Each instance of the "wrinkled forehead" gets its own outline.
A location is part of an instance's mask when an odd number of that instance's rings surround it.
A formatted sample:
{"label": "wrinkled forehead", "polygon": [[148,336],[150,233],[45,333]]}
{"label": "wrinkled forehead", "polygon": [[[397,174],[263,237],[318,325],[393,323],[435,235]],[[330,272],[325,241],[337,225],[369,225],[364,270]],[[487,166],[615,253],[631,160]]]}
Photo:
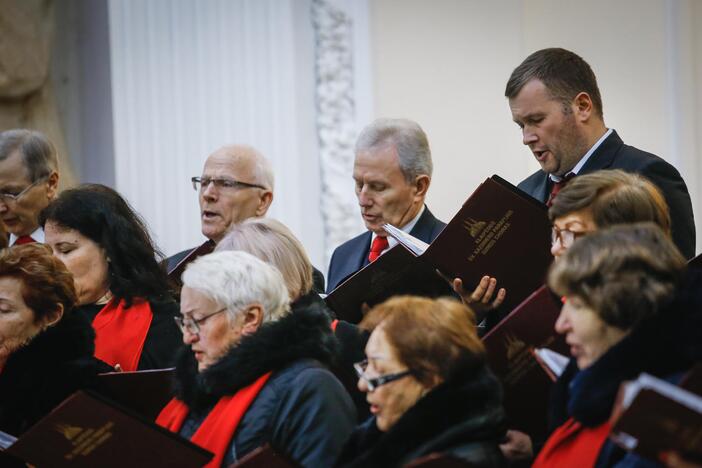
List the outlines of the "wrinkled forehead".
{"label": "wrinkled forehead", "polygon": [[217,177],[228,177],[237,180],[251,182],[255,176],[255,164],[252,159],[243,155],[234,154],[224,151],[218,151],[209,156],[203,168],[202,176]]}

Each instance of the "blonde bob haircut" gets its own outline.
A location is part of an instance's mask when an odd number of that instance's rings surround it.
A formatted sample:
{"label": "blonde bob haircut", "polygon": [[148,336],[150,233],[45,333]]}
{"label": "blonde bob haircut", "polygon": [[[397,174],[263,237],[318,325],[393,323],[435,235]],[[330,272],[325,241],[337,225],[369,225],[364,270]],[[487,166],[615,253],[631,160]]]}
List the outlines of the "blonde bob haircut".
{"label": "blonde bob haircut", "polygon": [[240,223],[233,225],[225,236],[217,245],[216,251],[222,251],[237,250],[246,252],[276,267],[282,275],[292,301],[310,292],[313,285],[313,268],[308,256],[301,243],[283,223],[271,218],[250,218]]}

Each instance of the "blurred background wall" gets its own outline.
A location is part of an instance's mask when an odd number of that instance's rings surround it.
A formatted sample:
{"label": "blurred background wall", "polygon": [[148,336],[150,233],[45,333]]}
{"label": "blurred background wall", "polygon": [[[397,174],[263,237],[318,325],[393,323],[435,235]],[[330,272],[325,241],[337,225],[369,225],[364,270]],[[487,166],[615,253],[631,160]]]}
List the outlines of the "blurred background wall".
{"label": "blurred background wall", "polygon": [[697,84],[702,76],[702,2],[691,0],[592,0],[586,3],[575,0],[432,0],[69,0],[43,1],[54,21],[48,77],[42,83],[55,94],[56,111],[70,166],[77,180],[106,183],[120,190],[146,219],[161,247],[168,255],[201,242],[196,195],[188,179],[199,174],[206,156],[224,143],[252,143],[272,160],[276,173],[276,197],[269,214],[288,224],[304,243],[317,267],[325,271],[329,253],[338,243],[363,231],[350,177],[356,133],[376,116],[405,117],[415,120],[428,132],[436,170],[427,201],[436,215],[447,221],[482,179],[496,173],[516,183],[538,168],[511,117],[503,91],[510,72],[530,53],[543,47],[564,46],[582,55],[594,69],[602,92],[606,124],[619,132],[625,142],[660,155],[681,170],[691,192],[697,217],[702,206],[702,92]]}

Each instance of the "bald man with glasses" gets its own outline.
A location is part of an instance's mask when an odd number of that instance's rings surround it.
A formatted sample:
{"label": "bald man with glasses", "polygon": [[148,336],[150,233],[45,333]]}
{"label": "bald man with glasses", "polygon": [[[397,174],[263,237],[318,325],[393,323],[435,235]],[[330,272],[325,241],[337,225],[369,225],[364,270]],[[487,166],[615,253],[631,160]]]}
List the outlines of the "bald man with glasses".
{"label": "bald man with glasses", "polygon": [[38,223],[39,213],[57,196],[59,178],[57,153],[54,146],[45,135],[39,132],[25,129],[12,129],[0,133],[0,217],[9,236],[7,240],[10,246],[34,242],[44,242],[44,231]]}
{"label": "bald man with glasses", "polygon": [[[172,279],[179,278],[186,264],[201,255],[211,252],[219,241],[224,237],[231,225],[249,218],[265,216],[273,200],[274,176],[270,162],[255,148],[245,145],[229,145],[221,148],[210,155],[205,162],[201,176],[191,178],[193,188],[197,191],[200,209],[201,232],[208,240],[200,246],[180,252],[167,259],[167,269]],[[319,271],[314,271],[315,291],[324,292],[324,277]]]}

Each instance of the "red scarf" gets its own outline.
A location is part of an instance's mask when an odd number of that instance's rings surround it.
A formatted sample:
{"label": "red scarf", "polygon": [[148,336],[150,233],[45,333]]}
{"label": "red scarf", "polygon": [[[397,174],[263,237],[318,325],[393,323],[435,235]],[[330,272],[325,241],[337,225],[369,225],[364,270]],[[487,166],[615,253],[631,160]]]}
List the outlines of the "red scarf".
{"label": "red scarf", "polygon": [[[220,467],[240,421],[271,375],[270,371],[248,386],[241,389],[232,396],[221,397],[191,438],[192,442],[216,455],[204,468],[211,468]],[[188,406],[181,401],[174,398],[162,410],[156,420],[157,424],[175,433],[179,432],[189,412]]]}
{"label": "red scarf", "polygon": [[134,298],[131,307],[125,308],[124,298],[118,302],[114,299],[110,300],[95,317],[92,324],[96,334],[95,343],[95,356],[113,367],[118,363],[123,371],[133,371],[137,369],[148,331],[152,321],[153,315],[149,302],[143,299]]}
{"label": "red scarf", "polygon": [[611,428],[609,421],[594,427],[586,427],[570,417],[561,427],[557,428],[549,438],[531,468],[578,466],[583,467],[591,467],[595,465],[600,451],[610,432]]}

